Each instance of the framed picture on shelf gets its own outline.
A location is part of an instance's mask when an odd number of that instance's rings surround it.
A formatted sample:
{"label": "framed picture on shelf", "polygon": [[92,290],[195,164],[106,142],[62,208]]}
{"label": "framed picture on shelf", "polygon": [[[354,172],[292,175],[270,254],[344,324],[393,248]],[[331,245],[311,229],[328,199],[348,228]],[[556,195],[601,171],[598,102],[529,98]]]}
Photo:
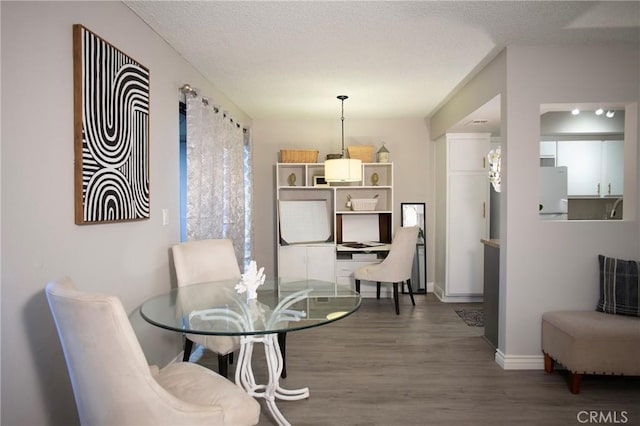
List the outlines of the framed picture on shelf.
{"label": "framed picture on shelf", "polygon": [[313,186],[316,187],[328,187],[330,186],[328,182],[327,183],[324,176],[314,176],[313,179]]}

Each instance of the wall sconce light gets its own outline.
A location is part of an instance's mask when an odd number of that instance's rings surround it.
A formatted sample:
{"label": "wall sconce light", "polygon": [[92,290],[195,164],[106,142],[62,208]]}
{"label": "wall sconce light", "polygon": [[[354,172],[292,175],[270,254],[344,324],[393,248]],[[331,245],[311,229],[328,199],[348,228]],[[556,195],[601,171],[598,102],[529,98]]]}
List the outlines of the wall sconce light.
{"label": "wall sconce light", "polygon": [[342,102],[342,113],[341,117],[342,127],[342,153],[341,158],[333,159],[327,159],[324,163],[324,171],[325,181],[330,182],[354,182],[362,180],[362,160],[345,158],[344,139],[344,100],[349,98],[345,95],[340,95],[336,97]]}

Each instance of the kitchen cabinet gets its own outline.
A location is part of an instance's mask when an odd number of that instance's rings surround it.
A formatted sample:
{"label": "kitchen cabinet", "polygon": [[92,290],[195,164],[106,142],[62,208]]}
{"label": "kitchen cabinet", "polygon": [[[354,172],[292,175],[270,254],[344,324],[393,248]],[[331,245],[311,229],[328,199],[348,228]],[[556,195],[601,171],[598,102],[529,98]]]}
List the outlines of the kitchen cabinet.
{"label": "kitchen cabinet", "polygon": [[554,141],[540,141],[540,166],[556,167],[557,147],[557,143]]}
{"label": "kitchen cabinet", "polygon": [[610,196],[621,197],[624,192],[624,141],[620,140],[603,141],[603,165],[602,176],[603,190],[602,192],[604,196]]}
{"label": "kitchen cabinet", "polygon": [[439,299],[446,302],[458,302],[481,301],[483,292],[483,251],[479,241],[489,236],[489,185],[486,157],[490,147],[490,133],[477,133],[459,134],[447,134],[436,143],[436,156],[438,165],[445,165],[436,169],[436,255],[434,291]]}
{"label": "kitchen cabinet", "polygon": [[624,157],[622,140],[572,140],[570,141],[557,141],[557,166],[568,166],[568,197],[617,197],[623,194],[623,172]]}
{"label": "kitchen cabinet", "polygon": [[484,337],[494,348],[498,348],[499,312],[499,270],[500,244],[499,240],[482,240],[484,247],[484,274],[483,297],[484,327],[485,332]]}
{"label": "kitchen cabinet", "polygon": [[[373,241],[390,244],[392,239],[393,215],[393,163],[362,163],[362,180],[358,182],[323,184],[318,184],[324,174],[324,163],[276,163],[276,194],[278,206],[276,215],[277,243],[276,249],[278,276],[282,277],[319,279],[354,288],[353,272],[356,267],[381,261],[387,253],[376,253],[369,259],[361,253],[354,255],[337,248],[344,242],[354,242],[358,235],[367,238],[356,242]],[[371,210],[351,209],[355,199],[376,199],[376,206]],[[367,283],[362,282],[363,296],[369,297]],[[371,296],[375,298],[375,282]],[[315,228],[320,225],[321,231]]]}

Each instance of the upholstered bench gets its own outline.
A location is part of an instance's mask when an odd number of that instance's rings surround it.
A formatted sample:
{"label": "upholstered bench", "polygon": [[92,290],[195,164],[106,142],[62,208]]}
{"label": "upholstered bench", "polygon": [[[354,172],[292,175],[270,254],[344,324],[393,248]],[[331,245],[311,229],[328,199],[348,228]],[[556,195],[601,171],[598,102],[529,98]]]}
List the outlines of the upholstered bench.
{"label": "upholstered bench", "polygon": [[594,311],[558,311],[545,313],[542,318],[542,348],[544,355],[545,372],[552,373],[555,360],[565,366],[569,372],[569,388],[572,393],[579,394],[582,374],[640,375],[640,317],[617,315]]}
{"label": "upholstered bench", "polygon": [[582,374],[640,375],[640,303],[639,299],[640,285],[640,262],[632,260],[625,260],[599,255],[599,289],[600,295],[595,311],[561,311],[544,313],[542,319],[542,346],[545,362],[545,370],[549,373],[553,372],[554,361],[561,363],[569,370],[569,387],[571,392],[575,394],[579,393]]}

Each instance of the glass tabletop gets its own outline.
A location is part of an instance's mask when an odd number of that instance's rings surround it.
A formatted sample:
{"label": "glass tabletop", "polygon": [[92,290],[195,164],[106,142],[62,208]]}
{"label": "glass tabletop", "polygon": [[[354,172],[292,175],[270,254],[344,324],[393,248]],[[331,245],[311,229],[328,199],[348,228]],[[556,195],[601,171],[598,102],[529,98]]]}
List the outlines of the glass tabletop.
{"label": "glass tabletop", "polygon": [[173,289],[166,293],[152,298],[141,304],[140,311],[143,318],[151,324],[170,330],[194,334],[235,336],[279,333],[314,327],[332,322],[350,315],[359,308],[361,300],[360,295],[353,290],[337,286],[332,282],[314,280],[277,278],[266,281],[257,291],[257,299],[247,300],[246,294],[239,294],[234,288],[239,280],[207,282]]}

